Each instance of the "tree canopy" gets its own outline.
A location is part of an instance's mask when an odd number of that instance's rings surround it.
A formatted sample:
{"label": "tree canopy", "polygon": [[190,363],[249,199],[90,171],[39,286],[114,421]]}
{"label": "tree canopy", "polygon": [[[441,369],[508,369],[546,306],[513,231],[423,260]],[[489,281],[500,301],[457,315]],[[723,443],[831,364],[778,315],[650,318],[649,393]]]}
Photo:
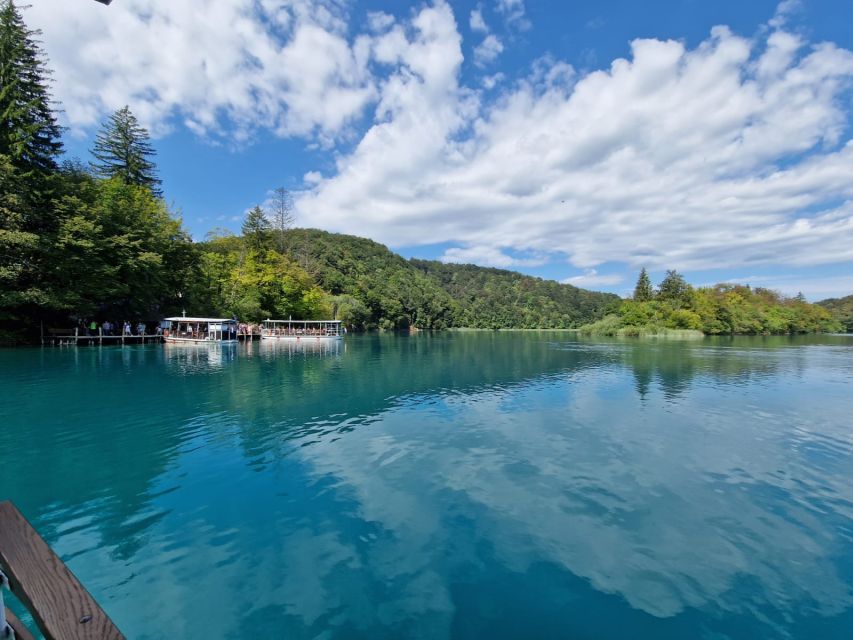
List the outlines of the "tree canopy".
{"label": "tree canopy", "polygon": [[663,330],[688,330],[711,334],[785,334],[836,331],[841,326],[826,309],[809,303],[801,296],[789,298],[771,290],[740,285],[719,284],[712,287],[692,288],[677,271],[669,270],[652,299],[642,300],[634,299],[623,301],[616,312],[599,322],[584,327],[584,332],[611,335],[655,334]]}
{"label": "tree canopy", "polygon": [[0,0],[0,153],[17,169],[26,172],[35,170],[50,171],[56,169],[56,159],[62,150],[61,131],[53,111],[48,86],[49,75],[44,57],[36,40],[39,32],[28,29],[18,8],[12,0]]}
{"label": "tree canopy", "polygon": [[151,144],[148,131],[141,126],[129,107],[125,106],[113,113],[104,124],[96,137],[92,153],[95,160],[92,164],[92,169],[97,176],[104,178],[120,178],[125,184],[146,187],[156,196],[162,195],[160,189],[161,181],[158,176],[154,159],[156,152]]}

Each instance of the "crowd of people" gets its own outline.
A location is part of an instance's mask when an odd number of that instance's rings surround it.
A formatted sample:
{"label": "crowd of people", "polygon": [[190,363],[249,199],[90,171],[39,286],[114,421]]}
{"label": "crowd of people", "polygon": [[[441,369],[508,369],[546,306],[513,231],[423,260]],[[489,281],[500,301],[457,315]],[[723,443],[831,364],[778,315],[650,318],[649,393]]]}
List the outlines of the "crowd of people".
{"label": "crowd of people", "polygon": [[97,335],[110,336],[133,336],[160,335],[162,330],[158,323],[154,332],[149,334],[147,324],[143,321],[139,321],[134,326],[131,322],[126,320],[122,323],[118,323],[106,320],[99,324],[95,319],[89,320],[81,319],[78,324],[78,333],[82,335],[99,336]]}

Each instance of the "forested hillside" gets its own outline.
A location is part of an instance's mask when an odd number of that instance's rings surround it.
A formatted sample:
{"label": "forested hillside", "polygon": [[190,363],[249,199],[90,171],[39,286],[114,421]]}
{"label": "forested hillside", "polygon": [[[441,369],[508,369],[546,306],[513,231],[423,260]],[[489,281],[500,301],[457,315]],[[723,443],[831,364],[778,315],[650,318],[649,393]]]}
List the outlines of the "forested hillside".
{"label": "forested hillside", "polygon": [[847,332],[853,333],[853,295],[840,298],[833,298],[824,300],[816,303],[830,312],[845,328]]}
{"label": "forested hillside", "polygon": [[435,279],[457,304],[453,326],[477,328],[575,328],[599,318],[618,307],[621,298],[613,294],[595,292],[506,270],[469,265],[447,264],[435,261],[411,260],[412,264],[424,274]]}
{"label": "forested hillside", "polygon": [[199,246],[201,257],[190,301],[193,308],[210,313],[232,313],[251,321],[272,317],[314,318],[335,315],[354,329],[380,328],[388,330],[415,327],[422,329],[441,329],[451,326],[456,315],[456,304],[434,280],[382,245],[366,239],[308,229],[289,229],[283,234],[280,247],[274,234],[261,223],[261,228],[255,229],[245,226],[243,237],[228,236],[213,238]]}
{"label": "forested hillside", "polygon": [[241,237],[226,234],[212,237],[197,246],[199,254],[185,302],[193,313],[234,315],[252,321],[273,317],[315,318],[335,315],[353,329],[442,329],[452,327],[489,328],[571,328],[597,319],[620,302],[618,296],[588,291],[503,270],[405,259],[380,244],[367,239],[310,229],[289,229],[278,235],[261,216],[249,215]]}

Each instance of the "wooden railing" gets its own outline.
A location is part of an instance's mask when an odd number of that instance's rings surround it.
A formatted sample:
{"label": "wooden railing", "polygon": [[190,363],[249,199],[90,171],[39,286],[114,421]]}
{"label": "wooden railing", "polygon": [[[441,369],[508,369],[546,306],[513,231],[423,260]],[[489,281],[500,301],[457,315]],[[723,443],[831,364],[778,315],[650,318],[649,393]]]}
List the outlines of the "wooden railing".
{"label": "wooden railing", "polygon": [[[11,502],[0,502],[0,568],[9,580],[11,591],[29,611],[46,640],[123,640],[123,635],[68,568],[49,547]],[[7,619],[18,639],[29,640],[34,637],[8,609]]]}

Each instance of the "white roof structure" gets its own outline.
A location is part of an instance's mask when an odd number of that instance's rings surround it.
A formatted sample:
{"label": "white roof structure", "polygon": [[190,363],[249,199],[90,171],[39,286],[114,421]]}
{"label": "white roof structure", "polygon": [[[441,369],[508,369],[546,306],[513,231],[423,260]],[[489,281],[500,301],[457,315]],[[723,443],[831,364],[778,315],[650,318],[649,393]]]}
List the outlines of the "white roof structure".
{"label": "white roof structure", "polygon": [[169,317],[164,319],[168,321],[179,322],[196,322],[219,323],[236,323],[236,321],[230,318],[226,319],[216,318],[192,317],[185,317],[182,316],[178,317]]}
{"label": "white roof structure", "polygon": [[296,324],[314,324],[321,323],[330,324],[334,323],[339,324],[343,321],[333,320],[280,320],[268,319],[263,322],[268,323],[273,323]]}

